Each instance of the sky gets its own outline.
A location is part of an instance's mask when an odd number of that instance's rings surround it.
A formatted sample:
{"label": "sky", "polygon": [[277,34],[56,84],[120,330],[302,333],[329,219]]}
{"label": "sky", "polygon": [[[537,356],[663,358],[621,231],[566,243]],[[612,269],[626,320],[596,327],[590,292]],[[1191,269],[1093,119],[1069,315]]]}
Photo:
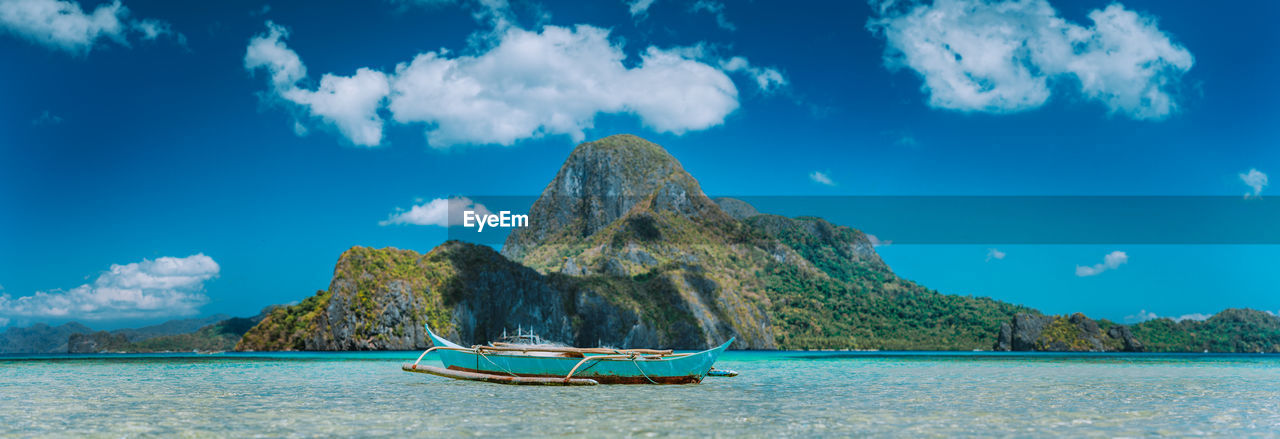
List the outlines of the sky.
{"label": "sky", "polygon": [[[644,0],[579,2],[517,0],[398,0],[353,2],[0,0],[0,321],[0,326],[79,321],[101,329],[218,313],[249,316],[268,305],[295,302],[326,287],[340,252],[355,245],[429,250],[448,237],[436,209],[463,195],[537,195],[577,143],[620,133],[635,133],[667,148],[711,195],[856,197],[877,196],[1214,196],[1261,201],[1269,196],[1267,173],[1280,169],[1277,39],[1270,23],[1280,4],[1260,1],[1237,5],[1188,1],[976,1],[821,2]],[[885,243],[876,249],[898,274],[945,293],[987,296],[1057,313],[1077,312],[1129,323],[1156,316],[1200,318],[1231,306],[1280,311],[1280,275],[1273,269],[1280,247],[1260,244],[1186,244],[1175,238],[1169,243]],[[1221,215],[1210,227],[1230,230],[1237,219]],[[859,215],[840,215],[835,222],[859,228]],[[775,213],[811,214],[802,207]]]}

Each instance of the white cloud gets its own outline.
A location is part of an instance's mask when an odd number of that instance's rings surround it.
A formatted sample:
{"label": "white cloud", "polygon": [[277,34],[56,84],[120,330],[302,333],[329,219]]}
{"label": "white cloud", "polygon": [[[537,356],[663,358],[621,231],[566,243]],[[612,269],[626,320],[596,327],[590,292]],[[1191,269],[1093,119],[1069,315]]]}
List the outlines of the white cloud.
{"label": "white cloud", "polygon": [[[1127,323],[1138,323],[1163,317],[1148,311],[1144,310],[1135,315],[1126,316],[1123,320]],[[1174,317],[1166,317],[1176,322],[1180,322],[1186,320],[1203,321],[1211,317],[1211,315],[1200,313],[1190,313]]]}
{"label": "white cloud", "polygon": [[1177,317],[1173,317],[1173,320],[1180,322],[1186,320],[1203,321],[1213,316],[1207,314],[1199,313],[1191,313],[1189,314],[1184,314]]}
{"label": "white cloud", "polygon": [[828,173],[820,171],[814,171],[809,174],[809,179],[814,182],[820,184],[828,186],[835,186],[838,184],[832,180],[828,174]]}
{"label": "white cloud", "polygon": [[143,40],[154,40],[161,36],[172,34],[168,23],[152,19],[132,20],[129,11],[119,0],[108,3],[99,4],[92,12],[86,13],[77,2],[68,0],[0,0],[0,29],[36,44],[78,55],[86,55],[99,41],[106,40],[127,47],[129,34],[139,34]]}
{"label": "white cloud", "polygon": [[710,0],[698,0],[691,5],[690,10],[694,12],[706,12],[714,16],[718,27],[730,31],[735,31],[736,27],[733,23],[729,22],[724,12],[725,7],[723,3]]}
{"label": "white cloud", "polygon": [[40,116],[32,120],[32,126],[50,126],[59,124],[64,121],[61,117],[53,114],[48,110],[44,110]]}
{"label": "white cloud", "polygon": [[279,92],[281,97],[308,110],[310,114],[334,126],[348,139],[354,144],[362,146],[377,146],[382,142],[383,120],[377,113],[390,90],[387,76],[381,72],[365,68],[359,68],[354,76],[323,75],[316,91],[297,88],[293,88]]}
{"label": "white cloud", "polygon": [[476,203],[466,197],[438,198],[423,204],[412,206],[409,210],[397,209],[396,213],[391,214],[388,219],[378,222],[381,226],[406,224],[413,225],[429,225],[443,227],[459,225],[463,224],[463,212],[468,210],[473,211],[477,215],[487,215],[492,213],[484,205]]}
{"label": "white cloud", "polygon": [[1006,253],[997,249],[993,248],[989,248],[986,257],[986,261],[997,260],[1004,260]]}
{"label": "white cloud", "polygon": [[1130,315],[1125,317],[1124,320],[1127,323],[1138,323],[1159,318],[1159,316],[1152,312],[1149,312],[1144,309],[1135,315]]}
{"label": "white cloud", "polygon": [[[288,37],[288,30],[267,20],[267,31],[252,38],[246,50],[245,68],[250,71],[265,70],[270,74],[273,93],[282,99],[298,106],[312,116],[334,126],[346,138],[356,145],[365,146],[376,146],[381,143],[383,123],[378,111],[390,90],[387,77],[381,72],[365,68],[358,69],[354,76],[323,75],[316,91],[300,88],[297,84],[306,77],[306,69],[300,57],[282,41]],[[295,133],[305,135],[307,128],[295,120]]]}
{"label": "white cloud", "polygon": [[1109,270],[1116,269],[1121,265],[1126,264],[1128,260],[1127,254],[1122,251],[1114,251],[1104,256],[1104,262],[1090,266],[1076,266],[1076,276],[1081,277],[1093,276]]}
{"label": "white cloud", "polygon": [[571,29],[547,25],[540,34],[512,27],[503,35],[498,45],[482,55],[453,57],[434,52],[418,55],[411,63],[397,65],[388,107],[398,123],[426,123],[428,143],[438,147],[466,143],[512,145],[516,140],[563,133],[580,142],[598,113],[632,113],[658,132],[682,133],[718,125],[738,106],[736,87],[723,72],[686,56],[678,51],[650,47],[642,53],[639,65],[630,69],[622,64],[625,57],[621,47],[608,42],[608,30],[582,25]]}
{"label": "white cloud", "polygon": [[141,37],[145,40],[152,41],[157,39],[162,36],[173,34],[169,23],[152,19],[146,19],[135,22],[134,27],[141,33]]}
{"label": "white cloud", "polygon": [[500,32],[492,47],[475,55],[453,56],[445,50],[420,54],[388,74],[362,67],[354,76],[323,75],[316,91],[299,87],[307,72],[298,55],[283,43],[289,32],[269,21],[266,32],[251,39],[244,63],[249,71],[264,70],[270,73],[273,93],[299,110],[334,126],[355,145],[374,146],[381,144],[383,120],[380,114],[384,110],[396,124],[423,124],[428,143],[436,148],[462,144],[511,145],[518,140],[553,135],[567,135],[575,141],[581,141],[599,113],[633,114],[655,131],[679,134],[720,125],[739,106],[737,88],[724,71],[698,60],[697,50],[646,48],[637,64],[628,68],[622,46],[609,41],[609,31],[583,24],[572,28],[545,26],[539,33],[511,26]]}
{"label": "white cloud", "polygon": [[1135,119],[1161,120],[1178,110],[1175,97],[1182,77],[1193,65],[1192,54],[1157,27],[1156,19],[1126,9],[1117,2],[1088,14],[1094,25],[1086,28],[1060,17],[1046,0],[1003,1],[964,0],[938,0],[931,4],[898,8],[890,2],[882,3],[880,17],[869,20],[867,28],[886,37],[885,65],[891,69],[910,68],[922,76],[931,107],[947,109],[999,113],[1017,112],[1041,107],[1050,97],[1054,82],[1078,89],[1081,96],[1103,103],[1111,113],[1119,113]]}
{"label": "white cloud", "polygon": [[306,69],[299,56],[284,43],[283,39],[288,37],[288,30],[270,21],[266,21],[267,33],[256,35],[251,39],[247,48],[244,62],[245,68],[251,72],[261,68],[267,70],[271,77],[272,84],[275,90],[287,90],[295,87],[297,82],[305,78],[307,74]]}
{"label": "white cloud", "polygon": [[768,93],[788,84],[788,80],[777,70],[773,68],[764,68],[753,66],[750,63],[745,57],[736,56],[726,60],[720,61],[720,68],[727,72],[741,72],[745,73],[755,80],[759,89],[763,92]]}
{"label": "white cloud", "polygon": [[40,291],[30,296],[14,298],[7,294],[0,295],[0,317],[29,319],[83,319],[92,320],[196,315],[199,307],[208,302],[208,297],[203,294],[204,283],[218,275],[220,267],[213,259],[201,253],[183,258],[165,257],[122,265],[112,265],[109,270],[100,274],[93,282],[67,290]]}
{"label": "white cloud", "polygon": [[1244,198],[1256,198],[1261,196],[1261,192],[1268,184],[1268,176],[1264,173],[1257,170],[1257,169],[1252,168],[1246,173],[1240,173],[1239,177],[1243,183],[1253,189],[1252,193],[1246,193]]}
{"label": "white cloud", "polygon": [[656,0],[630,0],[625,2],[628,6],[628,11],[632,17],[642,18],[647,15],[647,11]]}

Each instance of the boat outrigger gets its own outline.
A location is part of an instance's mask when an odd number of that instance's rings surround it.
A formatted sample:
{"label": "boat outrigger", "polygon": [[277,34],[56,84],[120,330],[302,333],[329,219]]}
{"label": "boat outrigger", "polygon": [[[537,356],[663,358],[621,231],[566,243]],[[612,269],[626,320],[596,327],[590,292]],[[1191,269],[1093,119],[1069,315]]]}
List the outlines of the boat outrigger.
{"label": "boat outrigger", "polygon": [[[437,335],[427,326],[427,332],[435,346],[422,353],[415,362],[401,366],[404,371],[424,373],[451,378],[509,384],[559,385],[634,384],[677,384],[700,383],[705,376],[735,376],[736,372],[713,369],[713,364],[721,353],[729,347],[733,339],[715,348],[693,353],[675,353],[671,350],[562,347],[545,344],[529,344],[497,342],[466,348],[451,342]],[[438,353],[445,368],[420,364],[424,357],[434,351]]]}

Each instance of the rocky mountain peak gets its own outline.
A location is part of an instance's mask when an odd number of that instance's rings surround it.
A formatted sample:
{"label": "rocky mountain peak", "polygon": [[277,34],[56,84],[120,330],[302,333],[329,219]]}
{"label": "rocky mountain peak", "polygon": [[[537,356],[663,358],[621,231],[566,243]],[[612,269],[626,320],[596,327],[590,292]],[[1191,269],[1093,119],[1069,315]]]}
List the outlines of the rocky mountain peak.
{"label": "rocky mountain peak", "polygon": [[623,134],[583,143],[577,146],[531,208],[529,227],[517,230],[509,236],[503,248],[503,254],[514,260],[521,260],[531,246],[571,239],[580,239],[596,234],[623,217],[643,211],[653,210],[673,212],[685,217],[708,215],[727,217],[702,191],[698,183],[673,156],[660,146],[634,135]]}

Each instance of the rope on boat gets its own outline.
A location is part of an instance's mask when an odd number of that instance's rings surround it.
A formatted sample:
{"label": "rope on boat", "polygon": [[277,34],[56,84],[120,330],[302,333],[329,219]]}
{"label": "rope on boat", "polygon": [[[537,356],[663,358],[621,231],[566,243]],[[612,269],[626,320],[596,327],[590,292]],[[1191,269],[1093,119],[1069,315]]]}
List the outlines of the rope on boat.
{"label": "rope on boat", "polygon": [[647,376],[647,375],[639,365],[634,356],[631,360],[635,366],[636,366],[638,371],[652,384],[659,384]]}
{"label": "rope on boat", "polygon": [[514,377],[519,377],[519,375],[513,373],[489,359],[481,350],[476,347],[478,346],[473,346],[472,349],[475,353],[479,355],[491,364],[505,372],[510,375]]}
{"label": "rope on boat", "polygon": [[578,369],[581,366],[588,361],[612,358],[630,358],[634,359],[635,354],[624,354],[620,355],[603,355],[589,356],[585,357],[575,365],[564,379],[569,380]]}

